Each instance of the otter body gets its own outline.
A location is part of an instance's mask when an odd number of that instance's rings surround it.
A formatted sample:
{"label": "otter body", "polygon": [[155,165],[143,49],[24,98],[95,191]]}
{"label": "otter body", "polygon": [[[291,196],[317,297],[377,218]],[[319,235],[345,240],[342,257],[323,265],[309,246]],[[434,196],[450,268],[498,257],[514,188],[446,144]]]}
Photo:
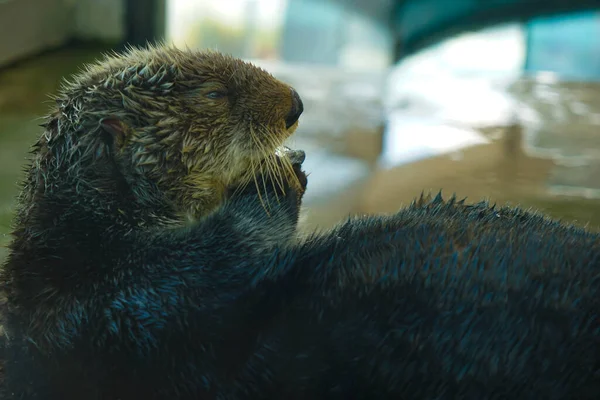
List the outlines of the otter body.
{"label": "otter body", "polygon": [[[26,300],[19,298],[20,317],[9,321],[13,352],[6,369],[11,394],[33,387],[38,395],[16,397],[38,399],[195,399],[202,398],[337,399],[357,398],[456,399],[596,399],[599,392],[599,237],[580,230],[563,226],[522,211],[438,200],[414,205],[393,216],[350,220],[324,236],[315,236],[297,244],[288,244],[297,215],[293,199],[266,219],[256,195],[247,194],[230,202],[195,228],[104,238],[115,250],[91,260],[85,252],[73,259],[73,251],[45,264],[66,271],[89,270],[63,278],[64,293],[49,294],[43,284]],[[38,249],[10,259],[20,267],[49,257]],[[263,240],[279,231],[281,244]],[[78,241],[78,247],[95,237]]]}
{"label": "otter body", "polygon": [[[352,218],[331,231],[301,239],[296,237],[298,212],[307,181],[298,160],[272,155],[297,121],[299,100],[289,88],[246,64],[220,57],[205,59],[203,54],[175,52],[170,57],[189,69],[166,79],[189,97],[170,98],[200,115],[172,128],[171,148],[150,128],[167,124],[162,118],[146,121],[124,92],[122,102],[94,102],[117,95],[103,83],[118,70],[144,75],[136,60],[164,50],[150,49],[90,70],[49,119],[46,133],[36,148],[21,200],[9,256],[0,279],[8,300],[3,313],[7,343],[5,351],[5,398],[57,400],[86,399],[406,399],[597,399],[600,394],[600,236],[520,210],[423,198],[392,216]],[[203,166],[184,169],[189,155],[208,143],[185,129],[216,112],[218,106],[232,130],[219,130],[237,150],[223,149],[235,174]],[[202,168],[224,189],[215,203],[177,185],[202,180]],[[269,100],[262,91],[255,97],[229,75],[253,80],[258,74],[277,95]],[[142,79],[118,79],[141,90],[157,91],[143,98],[169,111],[149,76]],[[216,84],[227,94],[225,103],[211,103],[210,90],[197,99],[199,86]],[[240,99],[270,112],[245,112]],[[256,147],[255,132],[272,133]],[[78,93],[92,93],[93,99],[76,103]],[[169,70],[167,61],[153,64],[154,71]],[[233,72],[216,73],[234,62]],[[110,114],[99,105],[110,104]],[[181,217],[191,212],[193,222]]]}

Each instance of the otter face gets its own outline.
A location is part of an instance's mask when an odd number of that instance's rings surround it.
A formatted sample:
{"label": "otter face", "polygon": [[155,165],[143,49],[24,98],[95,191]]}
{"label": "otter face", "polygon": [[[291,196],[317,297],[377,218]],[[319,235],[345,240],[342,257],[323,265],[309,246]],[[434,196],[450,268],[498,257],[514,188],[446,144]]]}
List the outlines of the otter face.
{"label": "otter face", "polygon": [[78,131],[84,135],[109,136],[110,153],[130,185],[139,191],[141,183],[152,184],[159,188],[178,211],[194,219],[205,214],[222,202],[226,187],[248,184],[262,172],[283,175],[296,180],[290,162],[275,163],[276,152],[297,127],[303,104],[297,92],[265,71],[246,62],[214,52],[183,51],[172,47],[161,46],[129,50],[125,55],[114,55],[92,66],[65,87],[58,99],[59,114],[63,116],[63,132]]}

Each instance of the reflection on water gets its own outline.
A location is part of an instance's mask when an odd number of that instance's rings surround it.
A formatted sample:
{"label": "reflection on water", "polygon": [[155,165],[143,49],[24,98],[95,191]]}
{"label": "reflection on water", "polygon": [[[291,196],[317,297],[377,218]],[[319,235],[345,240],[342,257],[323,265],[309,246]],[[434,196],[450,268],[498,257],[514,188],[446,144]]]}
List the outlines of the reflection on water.
{"label": "reflection on water", "polygon": [[554,216],[596,229],[600,226],[600,89],[597,50],[597,24],[600,14],[587,12],[580,15],[536,19],[526,23],[515,23],[484,29],[450,38],[403,60],[393,68],[385,96],[388,119],[381,166],[367,187],[359,212],[394,212],[400,202],[407,203],[422,189],[456,194],[474,201],[487,198],[494,202],[514,204],[538,209]]}
{"label": "reflection on water", "polygon": [[[384,170],[378,172],[369,187],[361,212],[392,212],[397,209],[399,201],[407,204],[419,189],[436,191],[442,189],[448,195],[455,193],[460,197],[468,197],[471,201],[487,198],[494,202],[505,203],[538,209],[558,218],[569,220],[596,230],[600,223],[600,84],[589,82],[563,82],[546,73],[535,77],[506,79],[489,86],[490,90],[480,92],[478,98],[464,99],[453,105],[424,108],[423,102],[407,107],[398,107],[390,113],[392,120],[388,127],[387,149],[383,151]],[[480,107],[493,107],[500,93],[505,99],[506,107],[498,114],[487,120],[474,118],[463,123],[457,116],[469,112],[469,104],[478,102]],[[406,123],[412,119],[419,118],[413,125],[433,127],[421,136],[412,134],[419,131]],[[422,154],[424,145],[429,154]]]}
{"label": "reflection on water", "polygon": [[529,80],[523,80],[512,86],[510,90],[523,108],[527,107],[538,117],[534,123],[527,124],[523,134],[523,151],[532,156],[550,159],[554,162],[546,182],[549,193],[558,195],[579,196],[600,201],[600,131],[600,85],[596,83],[570,82],[533,82]]}
{"label": "reflection on water", "polygon": [[481,129],[481,135],[489,139],[488,143],[474,145],[449,153],[443,154],[376,172],[366,190],[365,199],[361,206],[360,212],[395,212],[400,203],[408,204],[419,191],[442,191],[447,197],[455,192],[458,197],[466,197],[471,202],[488,198],[492,203],[518,205],[524,208],[534,208],[555,217],[597,230],[600,225],[600,202],[596,196],[598,192],[594,189],[600,182],[598,164],[571,166],[561,164],[561,155],[540,157],[527,152],[523,143],[525,129],[520,124],[498,129]]}

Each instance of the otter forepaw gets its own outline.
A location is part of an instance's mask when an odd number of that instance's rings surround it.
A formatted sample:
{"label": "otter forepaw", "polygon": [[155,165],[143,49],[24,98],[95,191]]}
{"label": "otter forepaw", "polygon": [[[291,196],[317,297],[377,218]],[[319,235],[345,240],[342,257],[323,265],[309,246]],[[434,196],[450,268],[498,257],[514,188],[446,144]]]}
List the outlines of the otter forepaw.
{"label": "otter forepaw", "polygon": [[306,189],[307,185],[307,176],[302,169],[302,165],[305,159],[305,155],[304,151],[294,151],[297,153],[301,153],[301,155],[290,156],[292,163],[293,169],[295,173],[301,188],[303,194]]}
{"label": "otter forepaw", "polygon": [[301,206],[302,201],[307,185],[307,177],[305,173],[302,169],[302,165],[305,160],[305,152],[301,150],[293,150],[285,147],[285,152],[277,156],[277,162],[280,171],[286,171],[285,164],[292,166],[292,171],[294,175],[286,177],[282,176],[275,180],[275,182],[271,182],[276,200],[287,202],[289,206],[297,212]]}
{"label": "otter forepaw", "polygon": [[[265,172],[255,177],[254,182],[250,182],[241,193],[237,188],[232,188],[232,192],[231,200],[242,197],[245,199],[251,198],[254,203],[269,213],[275,212],[279,209],[285,208],[287,213],[291,213],[295,220],[297,217],[307,185],[307,177],[305,173],[302,169],[302,164],[305,159],[305,153],[300,150],[294,150],[286,149],[282,154],[278,154],[273,162],[277,164],[277,168],[271,168]],[[274,173],[274,171],[279,171],[282,173]],[[290,171],[290,164],[293,170]],[[293,176],[289,173],[293,172]]]}

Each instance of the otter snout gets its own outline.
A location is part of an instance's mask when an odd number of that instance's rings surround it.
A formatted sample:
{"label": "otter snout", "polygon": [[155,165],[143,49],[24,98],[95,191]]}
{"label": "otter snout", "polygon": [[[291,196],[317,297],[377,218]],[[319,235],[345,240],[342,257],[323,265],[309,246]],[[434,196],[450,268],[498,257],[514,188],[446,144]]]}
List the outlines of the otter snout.
{"label": "otter snout", "polygon": [[291,89],[292,101],[292,105],[290,110],[285,120],[286,124],[286,129],[288,129],[297,122],[299,118],[303,111],[303,104],[301,99],[298,93],[292,88]]}

